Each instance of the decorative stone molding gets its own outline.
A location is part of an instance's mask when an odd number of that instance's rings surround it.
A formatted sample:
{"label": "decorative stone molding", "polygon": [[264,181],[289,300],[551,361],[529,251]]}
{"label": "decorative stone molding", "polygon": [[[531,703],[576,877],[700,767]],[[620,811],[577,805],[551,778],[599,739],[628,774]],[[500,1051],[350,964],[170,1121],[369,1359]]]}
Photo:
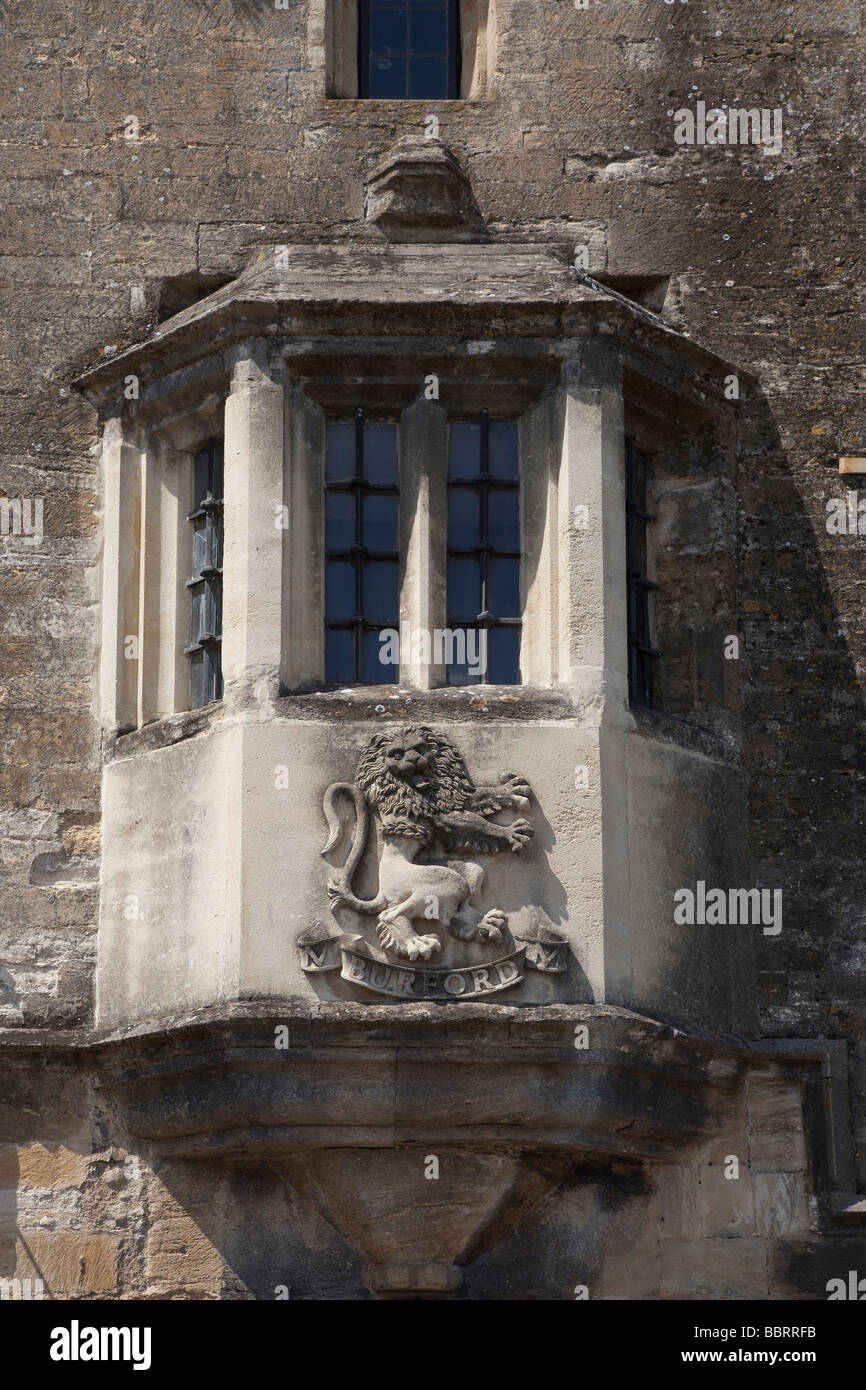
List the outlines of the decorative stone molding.
{"label": "decorative stone molding", "polygon": [[440,140],[412,136],[402,139],[368,177],[366,185],[366,220],[391,241],[446,242],[476,241],[486,239],[486,230],[468,179],[451,151]]}

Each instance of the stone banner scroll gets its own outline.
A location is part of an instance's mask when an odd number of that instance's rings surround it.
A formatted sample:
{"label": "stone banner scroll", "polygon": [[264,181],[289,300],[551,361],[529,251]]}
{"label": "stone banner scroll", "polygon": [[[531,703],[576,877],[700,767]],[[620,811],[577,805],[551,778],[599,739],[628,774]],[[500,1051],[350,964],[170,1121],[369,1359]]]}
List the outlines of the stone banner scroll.
{"label": "stone banner scroll", "polygon": [[[317,924],[297,938],[302,968],[306,973],[340,972],[342,978],[375,992],[397,998],[447,1000],[479,997],[507,989],[523,981],[525,968],[558,973],[565,969],[563,939],[539,941],[533,931],[530,938],[518,941],[513,950],[493,961],[468,966],[432,968],[423,963],[412,964],[394,963],[376,954],[364,937],[358,934],[327,935],[327,928]],[[555,934],[544,932],[545,937],[555,938]]]}
{"label": "stone banner scroll", "polygon": [[374,956],[369,945],[361,935],[321,936],[320,929],[315,927],[298,938],[302,969],[310,974],[338,970],[343,978],[377,993],[405,999],[453,1000],[463,998],[476,998],[509,988],[523,980],[526,947],[522,944],[497,960],[479,965],[448,968],[431,968],[422,964],[396,964]]}

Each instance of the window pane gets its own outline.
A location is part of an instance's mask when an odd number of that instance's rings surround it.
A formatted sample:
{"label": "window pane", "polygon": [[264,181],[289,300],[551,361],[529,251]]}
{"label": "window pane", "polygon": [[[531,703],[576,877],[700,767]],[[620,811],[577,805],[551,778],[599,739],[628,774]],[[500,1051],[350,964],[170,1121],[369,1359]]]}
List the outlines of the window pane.
{"label": "window pane", "polygon": [[224,489],[223,483],[224,471],[224,441],[215,441],[213,447],[213,463],[211,485],[212,494],[215,500],[222,502]]}
{"label": "window pane", "polygon": [[629,566],[634,572],[643,576],[647,575],[647,524],[644,519],[630,512],[627,519],[628,533],[628,548]]}
{"label": "window pane", "polygon": [[355,428],[353,423],[330,423],[327,430],[326,465],[326,477],[329,481],[352,478],[355,473]]}
{"label": "window pane", "polygon": [[326,634],[325,673],[327,682],[348,683],[354,681],[354,647],[353,632],[344,630],[328,630]]}
{"label": "window pane", "polygon": [[215,594],[212,586],[206,582],[204,589],[203,616],[202,622],[203,628],[203,637],[209,638],[215,635],[216,612],[215,607]]}
{"label": "window pane", "polygon": [[326,621],[349,621],[355,616],[355,567],[353,561],[339,560],[326,562]]}
{"label": "window pane", "polygon": [[210,698],[214,700],[222,699],[223,693],[223,684],[221,662],[221,648],[217,647],[208,652],[208,658],[210,674]]}
{"label": "window pane", "polygon": [[208,530],[208,518],[204,516],[195,520],[193,534],[193,568],[192,577],[198,576],[201,572],[202,568],[209,563]]}
{"label": "window pane", "polygon": [[222,511],[212,518],[211,551],[211,562],[214,567],[222,569],[223,561],[223,546],[224,528]]}
{"label": "window pane", "polygon": [[518,480],[518,433],[516,421],[492,423],[489,428],[489,472],[492,477],[499,480]]}
{"label": "window pane", "polygon": [[463,480],[476,479],[480,472],[480,424],[468,422],[458,422],[451,425],[449,440],[449,480]]}
{"label": "window pane", "polygon": [[447,28],[445,10],[421,10],[413,13],[411,17],[411,50],[413,54],[447,55]]}
{"label": "window pane", "polygon": [[491,557],[489,561],[487,606],[490,613],[494,616],[502,618],[520,617],[519,575],[519,558],[501,558]]}
{"label": "window pane", "polygon": [[196,454],[194,462],[195,482],[195,493],[193,510],[197,509],[209,493],[210,481],[209,451],[205,449]]}
{"label": "window pane", "polygon": [[370,96],[376,98],[404,97],[406,93],[406,60],[402,58],[379,59],[371,58],[370,65]]}
{"label": "window pane", "polygon": [[491,546],[497,549],[518,549],[520,544],[519,517],[519,497],[516,489],[505,491],[492,491],[488,498],[488,539]]}
{"label": "window pane", "polygon": [[641,645],[650,646],[649,604],[647,590],[636,586],[635,593],[634,618],[634,636]]}
{"label": "window pane", "polygon": [[397,452],[397,438],[396,425],[389,423],[365,426],[364,435],[364,477],[366,481],[382,485],[396,486],[398,481]]}
{"label": "window pane", "polygon": [[398,546],[397,520],[398,514],[398,505],[396,495],[366,495],[363,499],[363,545],[372,550],[397,552]]}
{"label": "window pane", "polygon": [[481,560],[473,557],[453,557],[448,560],[447,571],[447,607],[449,622],[474,621],[479,616],[481,609]]}
{"label": "window pane", "polygon": [[366,561],[364,572],[364,608],[363,617],[368,621],[385,625],[397,625],[399,618],[398,574],[398,563],[394,561]]}
{"label": "window pane", "polygon": [[351,549],[355,542],[355,496],[350,492],[332,492],[326,494],[326,547],[328,551]]}
{"label": "window pane", "polygon": [[635,449],[630,467],[629,490],[629,496],[628,500],[642,510],[647,510],[647,472],[645,460]]}
{"label": "window pane", "polygon": [[209,613],[210,631],[214,637],[220,637],[222,629],[222,583],[220,579],[208,581],[207,586],[209,593]]}
{"label": "window pane", "polygon": [[360,678],[363,683],[372,684],[383,684],[396,683],[399,675],[399,666],[390,662],[384,663],[381,659],[383,652],[387,652],[387,647],[382,643],[380,633],[376,631],[364,630],[362,637],[361,669]]}
{"label": "window pane", "polygon": [[190,701],[192,708],[200,708],[208,702],[208,671],[206,659],[206,653],[202,650],[190,654]]}
{"label": "window pane", "polygon": [[448,546],[453,549],[471,549],[481,544],[480,527],[480,498],[476,492],[458,488],[451,488],[448,493]]}
{"label": "window pane", "polygon": [[519,628],[503,627],[493,627],[488,632],[488,682],[492,684],[519,684],[519,664],[520,632]]}
{"label": "window pane", "polygon": [[448,665],[447,680],[449,685],[467,685],[480,683],[484,679],[483,662],[468,660],[470,656],[476,657],[483,652],[483,648],[479,644],[479,639],[482,635],[475,629],[466,631],[466,645],[464,652],[466,659],[461,662]]}
{"label": "window pane", "polygon": [[204,634],[205,610],[205,587],[203,582],[190,590],[191,614],[190,639],[192,643],[198,642]]}
{"label": "window pane", "polygon": [[411,58],[409,66],[410,85],[409,94],[412,98],[426,99],[444,99],[448,97],[448,64],[446,58]]}
{"label": "window pane", "polygon": [[407,50],[406,12],[402,10],[374,8],[371,4],[370,23],[370,49],[372,54],[405,54]]}

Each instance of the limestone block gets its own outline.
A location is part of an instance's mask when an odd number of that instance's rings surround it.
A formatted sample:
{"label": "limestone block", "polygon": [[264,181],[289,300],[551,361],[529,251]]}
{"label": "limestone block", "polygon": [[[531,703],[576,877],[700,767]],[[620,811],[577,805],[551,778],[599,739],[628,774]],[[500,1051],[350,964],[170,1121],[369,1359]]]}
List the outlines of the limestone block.
{"label": "limestone block", "polygon": [[79,1297],[91,1294],[108,1295],[116,1294],[119,1244],[119,1237],[100,1234],[89,1234],[79,1231],[45,1231],[36,1229],[20,1236],[17,1243],[15,1277],[22,1278],[42,1277],[47,1295]]}
{"label": "limestone block", "polygon": [[726,1178],[724,1162],[700,1165],[698,1172],[698,1200],[701,1233],[707,1237],[751,1235],[755,1233],[755,1196],[750,1174],[746,1165],[741,1163],[738,1178]]}
{"label": "limestone block", "polygon": [[22,1188],[55,1188],[78,1187],[86,1178],[89,1157],[62,1144],[49,1144],[35,1143],[15,1149],[0,1149],[0,1182],[5,1169]]}
{"label": "limestone block", "polygon": [[753,1175],[756,1227],[757,1233],[772,1236],[787,1236],[806,1231],[810,1224],[809,1204],[804,1172],[800,1171],[794,1172],[773,1172],[757,1171]]}
{"label": "limestone block", "polygon": [[[179,1165],[171,1165],[150,1182],[148,1204],[150,1217],[147,1235],[145,1270],[148,1285],[159,1290],[182,1290],[188,1295],[193,1290],[217,1294],[221,1286],[224,1264],[212,1237],[214,1233],[206,1234],[196,1216],[196,1205],[201,1203],[202,1191],[194,1176]],[[210,1204],[213,1210],[214,1189],[212,1184]]]}
{"label": "limestone block", "polygon": [[662,1296],[678,1298],[729,1298],[733,1299],[766,1298],[767,1291],[766,1241],[753,1236],[738,1238],[709,1238],[701,1240],[666,1240],[661,1243]]}
{"label": "limestone block", "polygon": [[750,1122],[750,1165],[753,1171],[796,1172],[804,1169],[806,1165],[802,1104],[799,1086],[780,1081],[753,1077],[748,1084],[748,1098]]}

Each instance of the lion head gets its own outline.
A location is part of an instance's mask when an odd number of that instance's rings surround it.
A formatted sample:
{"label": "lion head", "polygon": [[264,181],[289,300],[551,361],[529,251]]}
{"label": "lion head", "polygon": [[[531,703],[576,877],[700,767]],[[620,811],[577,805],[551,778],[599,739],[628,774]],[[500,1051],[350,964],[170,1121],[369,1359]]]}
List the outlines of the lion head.
{"label": "lion head", "polygon": [[427,726],[407,725],[398,729],[374,735],[360,760],[356,774],[356,782],[379,815],[385,835],[404,835],[430,842],[435,838],[437,813],[464,808],[474,788],[461,756],[448,740]]}

